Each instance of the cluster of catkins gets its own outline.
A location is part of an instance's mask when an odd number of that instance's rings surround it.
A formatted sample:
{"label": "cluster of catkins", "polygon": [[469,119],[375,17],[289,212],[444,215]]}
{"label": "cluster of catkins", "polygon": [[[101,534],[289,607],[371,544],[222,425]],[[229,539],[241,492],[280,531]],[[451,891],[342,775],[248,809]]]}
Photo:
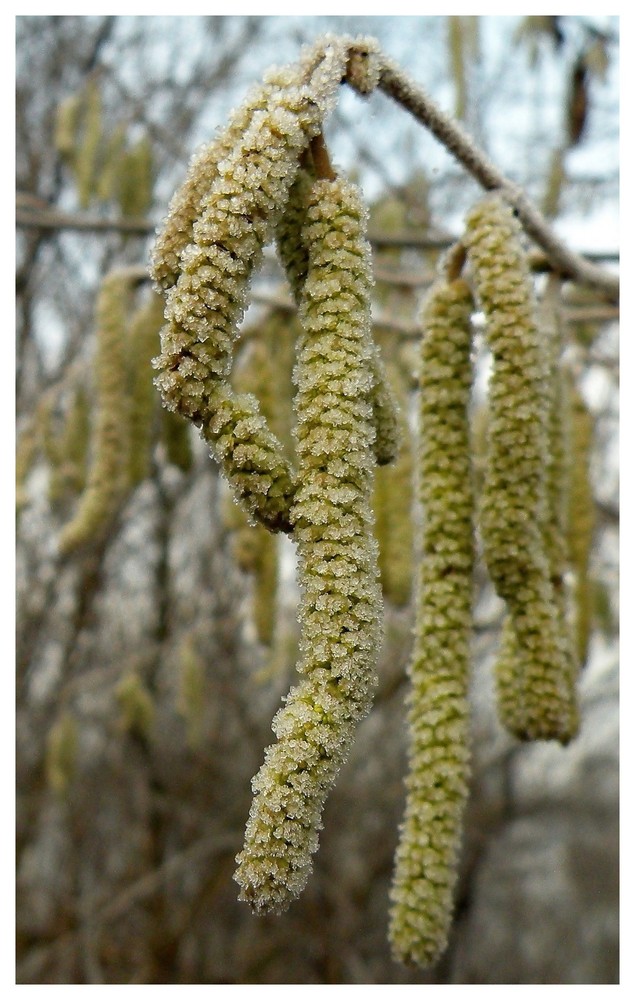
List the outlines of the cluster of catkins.
{"label": "cluster of catkins", "polygon": [[[156,381],[166,407],[187,417],[200,429],[243,512],[271,532],[287,532],[296,544],[301,595],[299,678],[272,723],[277,737],[253,782],[254,797],[236,873],[242,897],[259,913],[283,911],[304,887],[316,849],[325,799],[351,746],[355,726],[370,710],[381,633],[382,601],[372,507],[374,467],[391,462],[399,451],[399,415],[371,333],[370,294],[372,280],[365,207],[355,186],[334,172],[325,153],[321,128],[343,80],[365,95],[378,84],[380,55],[374,40],[326,37],[304,52],[296,65],[270,71],[211,144],[196,156],[155,243],[151,275],[166,300]],[[422,311],[418,478],[424,523],[409,707],[410,771],[393,887],[390,937],[396,958],[426,966],[436,961],[447,942],[469,774],[467,703],[475,530],[478,522],[491,579],[507,608],[496,674],[501,720],[521,739],[571,739],[576,730],[575,669],[565,594],[563,420],[557,331],[539,323],[515,214],[496,193],[470,212],[461,244],[450,253]],[[247,301],[249,282],[266,242],[275,242],[299,311],[300,328],[295,347],[295,456],[288,452],[256,396],[230,382],[232,354]],[[480,498],[474,496],[470,432],[473,312],[483,310],[493,366],[489,392],[488,446]]]}
{"label": "cluster of catkins", "polygon": [[71,172],[76,186],[78,201],[81,208],[87,208],[94,203],[115,203],[123,216],[142,218],[151,205],[154,169],[151,144],[147,135],[132,141],[126,124],[119,124],[113,128],[104,122],[104,111],[99,79],[93,74],[82,89],[70,95],[61,102],[57,110],[54,141],[56,149]]}

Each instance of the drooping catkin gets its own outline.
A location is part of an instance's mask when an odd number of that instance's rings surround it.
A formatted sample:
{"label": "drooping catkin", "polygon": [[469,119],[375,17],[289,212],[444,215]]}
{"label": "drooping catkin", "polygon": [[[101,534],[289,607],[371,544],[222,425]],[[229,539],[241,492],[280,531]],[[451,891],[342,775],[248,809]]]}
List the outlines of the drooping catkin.
{"label": "drooping catkin", "polygon": [[203,738],[203,730],[206,701],[206,672],[205,661],[198,650],[194,634],[190,633],[183,638],[178,651],[179,681],[177,710],[185,722],[188,746],[194,750],[200,748]]}
{"label": "drooping catkin", "polygon": [[[537,314],[538,331],[545,360],[544,388],[546,412],[547,452],[544,474],[545,490],[545,513],[542,523],[542,537],[553,594],[557,624],[569,666],[570,704],[571,709],[570,728],[571,737],[577,731],[578,713],[575,687],[578,670],[571,641],[568,600],[565,577],[567,566],[566,533],[566,506],[569,493],[569,451],[566,390],[562,366],[563,336],[559,301],[560,281],[555,275],[548,279]],[[507,729],[514,734],[524,730],[522,683],[522,658],[519,654],[513,618],[505,620],[496,667],[497,695],[500,717]]]}
{"label": "drooping catkin", "polygon": [[[178,279],[168,293],[161,356],[155,361],[159,372],[156,381],[167,407],[180,411],[198,426],[237,496],[250,514],[273,530],[290,530],[289,507],[294,489],[293,470],[250,394],[235,396],[227,382],[233,346],[245,307],[249,279],[282,213],[303,150],[321,128],[324,117],[333,105],[336,89],[346,70],[347,40],[332,39],[305,52],[297,65],[269,72],[260,88],[230,120],[221,143],[225,154],[217,163],[209,192],[202,199],[192,229],[192,241],[180,251]],[[165,286],[164,244],[155,249],[153,273],[157,284]]]}
{"label": "drooping catkin", "polygon": [[89,206],[97,190],[99,167],[99,154],[102,137],[102,100],[98,79],[94,77],[88,81],[82,99],[82,116],[79,142],[72,162],[75,174],[80,207],[85,209]]}
{"label": "drooping catkin", "polygon": [[[276,230],[276,239],[280,258],[288,278],[290,287],[296,303],[300,301],[308,267],[308,254],[303,237],[303,226],[306,218],[307,200],[315,178],[313,171],[308,168],[301,168],[289,193],[289,200]],[[373,384],[371,398],[376,432],[374,446],[377,463],[385,466],[395,461],[402,443],[402,431],[398,404],[390,383],[378,345],[374,345],[372,362]]]}
{"label": "drooping catkin", "polygon": [[570,376],[567,386],[571,440],[571,459],[569,492],[567,510],[567,530],[566,539],[569,562],[574,575],[573,586],[573,626],[575,650],[579,665],[584,666],[587,660],[593,613],[593,593],[590,572],[590,562],[595,526],[595,506],[590,473],[590,462],[593,439],[593,417],[579,389]]}
{"label": "drooping catkin", "polygon": [[49,485],[49,497],[53,503],[66,499],[69,495],[81,493],[86,484],[87,464],[90,439],[91,423],[90,404],[84,386],[75,386],[63,423],[60,434],[55,439],[54,456],[51,462]]}
{"label": "drooping catkin", "polygon": [[165,452],[165,456],[170,464],[175,466],[185,473],[189,472],[192,467],[194,458],[190,433],[191,426],[189,421],[172,411],[161,408],[159,433],[161,443]]}
{"label": "drooping catkin", "polygon": [[82,103],[82,96],[79,92],[67,96],[61,101],[56,110],[54,140],[55,148],[63,160],[71,162],[75,154],[77,133],[81,117]]}
{"label": "drooping catkin", "polygon": [[267,749],[264,764],[253,781],[254,796],[235,878],[241,886],[241,896],[258,912],[282,912],[301,891],[311,870],[311,856],[317,849],[323,804],[352,743],[354,726],[370,710],[380,636],[381,602],[371,506],[374,432],[370,396],[372,382],[370,324],[370,250],[365,238],[366,213],[353,184],[341,179],[316,181],[311,193],[304,236],[310,260],[300,310],[303,328],[298,352],[296,401],[299,483],[292,510],[301,594],[299,617],[301,628],[299,680],[272,724],[279,741]]}
{"label": "drooping catkin", "polygon": [[394,955],[400,961],[426,966],[433,964],[445,948],[451,920],[463,815],[467,796],[469,775],[468,704],[469,641],[472,620],[473,498],[468,415],[472,375],[470,355],[472,296],[466,281],[439,281],[431,290],[422,310],[418,487],[424,515],[424,538],[417,597],[415,643],[409,670],[411,681],[409,700],[409,765],[406,806],[395,862],[389,935]]}
{"label": "drooping catkin", "polygon": [[413,548],[413,503],[414,497],[412,436],[406,416],[407,394],[403,378],[392,363],[388,368],[388,374],[399,408],[400,425],[399,430],[401,444],[396,459],[391,463],[382,466],[376,470],[373,504],[375,515],[375,532],[379,547],[379,564],[381,581],[384,598],[394,607],[406,607],[409,603],[412,589],[414,557]]}
{"label": "drooping catkin", "polygon": [[291,292],[296,303],[300,301],[308,268],[308,252],[303,240],[303,229],[306,219],[307,203],[310,192],[315,181],[315,173],[310,167],[301,166],[289,191],[289,196],[284,212],[276,227],[275,236],[279,258],[287,276]]}
{"label": "drooping catkin", "polygon": [[155,704],[151,693],[137,669],[133,667],[126,670],[116,687],[115,694],[120,711],[120,724],[123,730],[147,738],[151,731],[155,717]]}
{"label": "drooping catkin", "polygon": [[122,215],[129,217],[143,217],[150,208],[152,201],[154,162],[152,145],[148,136],[144,135],[133,145],[122,154],[120,170],[117,177],[116,193],[117,199]]}
{"label": "drooping catkin", "polygon": [[129,375],[129,411],[130,429],[129,438],[130,483],[133,487],[143,481],[149,474],[158,415],[157,395],[153,382],[152,360],[157,351],[163,320],[164,301],[162,297],[153,291],[138,307],[131,317],[127,337],[127,364]]}
{"label": "drooping catkin", "polygon": [[[464,239],[473,273],[476,292],[486,318],[486,339],[494,360],[489,386],[488,442],[479,518],[486,561],[497,593],[505,600],[510,618],[510,636],[505,638],[502,651],[502,670],[514,674],[503,681],[506,688],[513,684],[518,695],[513,714],[515,735],[523,739],[557,739],[566,744],[574,730],[575,707],[572,702],[569,640],[563,629],[553,586],[544,536],[547,507],[546,471],[549,465],[547,370],[545,353],[536,322],[533,288],[520,238],[520,226],[509,207],[498,194],[488,195],[468,214]],[[510,721],[506,711],[502,722]]]}
{"label": "drooping catkin", "polygon": [[110,133],[104,146],[96,190],[97,198],[103,202],[109,202],[115,199],[125,161],[126,151],[127,125],[120,122]]}
{"label": "drooping catkin", "polygon": [[56,794],[62,796],[67,792],[76,772],[78,748],[78,727],[76,717],[70,710],[66,709],[61,712],[49,731],[46,742],[45,765],[46,778],[49,786]]}
{"label": "drooping catkin", "polygon": [[[225,173],[225,160],[234,156],[241,137],[257,127],[263,127],[261,153],[270,139],[275,148],[281,139],[289,138],[289,126],[292,122],[304,133],[291,169],[285,170],[282,156],[272,148],[272,157],[279,162],[279,180],[288,181],[287,190],[298,167],[300,154],[310,138],[318,133],[322,122],[332,109],[338,85],[346,74],[348,53],[357,48],[376,54],[379,46],[371,39],[356,39],[326,35],[310,47],[305,48],[296,64],[269,70],[262,83],[252,88],[242,105],[233,112],[227,127],[192,158],[185,181],[172,198],[167,216],[158,233],[153,253],[152,271],[155,282],[165,291],[175,284],[181,271],[180,256],[194,238],[194,224],[201,214],[212,186]],[[252,171],[248,159],[256,160],[256,150],[246,145],[244,169]],[[366,84],[370,89],[371,64],[366,62]],[[276,208],[277,213],[281,213],[287,198],[283,196]],[[359,72],[358,88],[361,92],[364,85],[363,73]]]}
{"label": "drooping catkin", "polygon": [[97,399],[91,462],[87,483],[74,516],[62,531],[59,540],[59,550],[63,555],[73,552],[108,528],[127,489],[129,462],[129,402],[127,392],[126,342],[128,302],[131,284],[129,272],[116,270],[107,275],[102,284],[97,302],[96,325],[95,390]]}
{"label": "drooping catkin", "polygon": [[[292,380],[294,344],[297,334],[296,323],[282,312],[274,311],[253,330],[240,363],[235,368],[233,382],[236,390],[253,394],[258,401],[262,414],[289,458],[293,454],[292,431],[293,412],[292,399]],[[245,513],[232,503],[231,524],[233,531],[233,551],[241,568],[250,573],[253,580],[252,603],[252,616],[258,640],[265,645],[271,645],[275,632],[278,585],[278,540],[261,525],[252,524]]]}

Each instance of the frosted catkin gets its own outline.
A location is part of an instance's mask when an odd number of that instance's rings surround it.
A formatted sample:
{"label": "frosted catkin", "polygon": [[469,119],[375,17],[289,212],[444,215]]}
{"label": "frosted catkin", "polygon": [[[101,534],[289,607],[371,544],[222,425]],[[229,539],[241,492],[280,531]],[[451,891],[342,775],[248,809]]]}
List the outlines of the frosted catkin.
{"label": "frosted catkin", "polygon": [[423,306],[419,414],[418,487],[424,515],[423,551],[416,601],[415,645],[409,669],[411,688],[408,701],[409,753],[406,808],[395,859],[389,936],[396,960],[425,967],[434,964],[446,946],[451,921],[463,816],[469,782],[468,705],[469,640],[472,620],[473,510],[468,412],[472,373],[470,355],[472,298],[469,286],[462,280],[434,284]]}
{"label": "frosted catkin", "polygon": [[[250,276],[283,211],[303,150],[320,130],[325,116],[333,105],[338,85],[344,75],[348,50],[346,39],[330,39],[305,52],[298,64],[268,73],[262,91],[256,91],[229,123],[220,141],[225,155],[215,163],[215,174],[210,189],[198,206],[198,216],[192,227],[192,241],[180,251],[178,280],[169,291],[156,382],[167,408],[178,410],[198,425],[234,492],[249,513],[272,530],[290,531],[289,507],[294,490],[293,471],[281,447],[260,412],[256,398],[248,394],[236,396],[227,383],[232,351],[244,310]],[[154,280],[161,286],[162,255],[155,250]]]}
{"label": "frosted catkin", "polygon": [[352,744],[355,724],[370,710],[381,627],[381,600],[371,506],[374,432],[370,396],[372,382],[370,324],[370,249],[365,237],[366,214],[355,187],[343,179],[315,182],[308,205],[305,234],[309,265],[300,308],[302,325],[296,374],[297,443],[300,483],[291,512],[297,546],[301,597],[299,616],[301,629],[299,683],[293,687],[272,725],[279,741],[267,749],[264,763],[253,782],[254,797],[235,877],[241,887],[240,896],[258,912],[281,912],[302,890],[310,873],[312,854],[317,850],[323,803]]}
{"label": "frosted catkin", "polygon": [[107,530],[126,492],[129,482],[129,401],[127,393],[126,338],[128,305],[130,294],[130,277],[128,271],[112,271],[104,280],[97,301],[96,332],[97,345],[94,372],[97,401],[91,462],[86,486],[73,519],[62,530],[59,541],[59,550],[63,555],[73,552]]}
{"label": "frosted catkin", "polygon": [[[315,178],[312,170],[301,168],[291,189],[288,203],[276,231],[276,237],[279,256],[287,275],[292,293],[296,302],[300,301],[308,267],[308,255],[303,236],[303,227],[306,217],[308,195]],[[373,383],[371,393],[375,431],[374,451],[378,465],[386,465],[395,461],[403,442],[403,433],[401,416],[397,399],[392,387],[378,346],[374,345],[371,363]]]}
{"label": "frosted catkin", "polygon": [[[559,279],[554,276],[549,278],[537,312],[538,331],[545,360],[546,373],[544,382],[547,440],[547,463],[545,469],[545,515],[542,521],[542,536],[553,593],[554,604],[558,627],[569,668],[570,708],[569,730],[572,737],[578,729],[579,717],[576,693],[577,665],[571,638],[568,595],[565,576],[567,568],[566,527],[566,506],[569,493],[569,450],[566,390],[563,368],[563,337],[559,306]],[[519,654],[513,618],[506,618],[496,668],[497,698],[500,718],[511,733],[522,733],[524,729],[522,682],[522,658]]]}
{"label": "frosted catkin", "polygon": [[312,168],[301,167],[289,191],[289,197],[283,214],[276,227],[275,234],[278,256],[287,276],[290,290],[297,305],[300,301],[308,268],[308,252],[303,240],[303,230],[306,220],[307,200],[316,178]]}
{"label": "frosted catkin", "polygon": [[[575,711],[571,698],[569,640],[563,629],[550,572],[543,529],[548,516],[546,474],[549,464],[548,414],[549,410],[547,361],[536,321],[533,289],[520,238],[521,228],[510,207],[495,193],[485,198],[467,214],[465,240],[476,292],[486,318],[485,334],[494,360],[489,386],[489,421],[480,516],[485,558],[497,593],[505,600],[509,617],[500,660],[504,690],[514,686],[518,696],[513,711],[513,733],[521,739],[558,739],[565,744],[571,738]],[[502,712],[503,725],[510,721],[508,710]]]}

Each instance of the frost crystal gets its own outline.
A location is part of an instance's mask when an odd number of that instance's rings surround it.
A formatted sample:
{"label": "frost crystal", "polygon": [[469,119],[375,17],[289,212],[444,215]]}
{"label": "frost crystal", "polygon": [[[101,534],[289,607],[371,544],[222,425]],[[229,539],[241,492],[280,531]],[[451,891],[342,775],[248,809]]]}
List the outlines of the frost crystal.
{"label": "frost crystal", "polygon": [[390,928],[390,939],[396,959],[425,966],[434,963],[445,947],[452,914],[452,894],[456,880],[462,818],[467,795],[469,761],[467,698],[472,595],[473,518],[468,411],[471,382],[470,356],[472,296],[466,283],[460,280],[434,285],[421,313],[423,329],[420,410],[419,491],[426,521],[417,601],[416,640],[410,667],[409,726],[410,738],[406,809],[395,861]]}
{"label": "frost crystal", "polygon": [[[282,911],[302,891],[311,869],[311,856],[317,849],[323,804],[352,743],[354,725],[370,711],[380,637],[381,599],[371,508],[374,430],[370,400],[373,352],[370,336],[369,247],[364,237],[366,215],[353,184],[343,180],[315,182],[308,197],[304,237],[309,262],[300,305],[302,325],[296,375],[298,390],[296,398],[299,483],[290,515],[298,548],[299,576],[302,594],[299,615],[302,632],[299,672],[302,677],[273,721],[278,742],[267,749],[264,763],[253,784],[255,794],[235,877],[241,886],[241,895],[257,912]],[[351,306],[350,288],[357,290]]]}

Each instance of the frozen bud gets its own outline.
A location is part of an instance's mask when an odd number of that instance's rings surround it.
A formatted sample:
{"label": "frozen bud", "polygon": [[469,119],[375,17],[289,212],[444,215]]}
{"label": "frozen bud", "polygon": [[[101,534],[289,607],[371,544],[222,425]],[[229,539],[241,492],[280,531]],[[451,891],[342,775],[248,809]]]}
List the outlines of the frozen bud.
{"label": "frozen bud", "polygon": [[376,89],[379,83],[381,68],[381,53],[377,40],[371,37],[359,37],[354,40],[349,50],[349,56],[346,71],[346,82],[361,95],[366,96]]}

